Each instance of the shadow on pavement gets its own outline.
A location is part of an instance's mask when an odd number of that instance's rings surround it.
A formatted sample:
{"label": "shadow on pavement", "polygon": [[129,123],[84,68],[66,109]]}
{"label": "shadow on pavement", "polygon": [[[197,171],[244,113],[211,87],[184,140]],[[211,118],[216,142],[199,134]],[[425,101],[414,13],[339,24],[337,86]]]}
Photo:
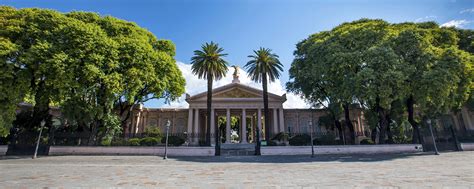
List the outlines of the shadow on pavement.
{"label": "shadow on pavement", "polygon": [[305,156],[300,155],[290,156],[230,156],[196,157],[170,157],[168,158],[180,161],[196,162],[207,163],[234,163],[232,162],[241,163],[296,163],[319,162],[371,162],[388,161],[396,159],[401,159],[413,157],[418,156],[430,156],[434,154],[430,153],[411,153],[409,154],[364,154],[328,155],[315,155],[315,157]]}

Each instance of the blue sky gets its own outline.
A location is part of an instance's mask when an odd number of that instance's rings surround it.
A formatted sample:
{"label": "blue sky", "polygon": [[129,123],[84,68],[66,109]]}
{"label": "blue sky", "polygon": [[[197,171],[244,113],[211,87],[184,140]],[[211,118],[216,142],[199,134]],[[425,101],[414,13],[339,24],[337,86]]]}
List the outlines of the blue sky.
{"label": "blue sky", "polygon": [[[271,49],[280,56],[280,61],[286,66],[280,82],[282,86],[288,79],[288,70],[291,64],[296,43],[311,34],[330,29],[342,23],[364,18],[379,18],[394,23],[410,21],[412,22],[432,20],[442,24],[448,24],[463,28],[474,29],[474,0],[468,0],[422,0],[418,1],[412,0],[366,0],[354,1],[334,0],[330,1],[288,0],[227,0],[223,1],[213,0],[198,1],[194,0],[171,0],[167,1],[137,0],[130,1],[118,0],[111,1],[105,0],[69,0],[65,1],[51,0],[0,0],[0,4],[18,8],[31,7],[37,7],[53,9],[63,12],[76,10],[97,12],[103,15],[109,15],[133,22],[151,31],[159,38],[170,39],[176,44],[177,50],[176,60],[188,64],[194,50],[199,49],[202,43],[212,41],[219,43],[225,50],[229,54],[226,59],[230,64],[243,66],[248,60],[247,55],[251,54],[253,49],[263,46]],[[159,101],[146,102],[146,106],[157,107],[163,104]]]}

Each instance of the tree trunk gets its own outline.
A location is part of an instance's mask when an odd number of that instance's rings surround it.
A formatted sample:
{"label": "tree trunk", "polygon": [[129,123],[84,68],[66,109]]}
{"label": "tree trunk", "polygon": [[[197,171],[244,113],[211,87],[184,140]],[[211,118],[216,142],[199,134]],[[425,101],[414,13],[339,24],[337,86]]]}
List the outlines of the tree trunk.
{"label": "tree trunk", "polygon": [[127,124],[128,120],[131,116],[132,111],[134,106],[132,105],[123,105],[125,106],[120,109],[120,112],[121,126],[123,133],[123,134],[125,137],[127,133],[126,130],[128,130],[128,126]]}
{"label": "tree trunk", "polygon": [[350,134],[350,144],[355,144],[355,133],[353,125],[351,121],[350,116],[349,104],[347,103],[343,105],[344,110],[345,122],[346,126],[349,128]]}
{"label": "tree trunk", "polygon": [[263,73],[262,78],[263,91],[264,109],[265,130],[265,139],[267,142],[268,143],[270,139],[270,121],[268,105],[268,99],[267,82],[267,77],[266,73]]}
{"label": "tree trunk", "polygon": [[37,86],[36,85],[35,102],[36,102],[33,108],[33,111],[30,124],[29,127],[30,128],[40,127],[41,122],[46,120],[49,115],[49,109],[50,111],[49,105],[50,101],[48,97],[47,97],[43,95],[47,93],[45,87],[45,82],[41,80]]}
{"label": "tree trunk", "polygon": [[386,118],[387,126],[386,133],[387,131],[388,142],[389,144],[393,144],[394,143],[393,139],[393,135],[391,131],[390,124],[391,126],[390,122],[391,124],[391,118],[390,113],[387,113]]}
{"label": "tree trunk", "polygon": [[412,125],[413,129],[413,134],[412,141],[415,145],[417,143],[422,144],[423,142],[420,132],[419,125],[415,120],[414,117],[414,100],[413,96],[410,96],[407,100],[406,102],[408,115],[408,120],[411,125]]}
{"label": "tree trunk", "polygon": [[[210,142],[211,137],[210,133],[211,129],[211,117],[212,99],[212,90],[213,80],[212,76],[209,71],[207,77],[208,84],[207,82],[207,85],[208,89],[207,90],[207,108],[206,133],[206,144],[207,146],[211,146],[211,140]],[[217,151],[216,152],[217,154]]]}
{"label": "tree trunk", "polygon": [[373,128],[371,132],[371,138],[374,143],[378,144],[378,138],[377,136],[379,135],[378,131],[377,127],[378,128],[377,126]]}
{"label": "tree trunk", "polygon": [[385,144],[386,142],[385,138],[387,130],[387,124],[388,126],[387,119],[387,114],[385,109],[381,107],[380,108],[379,102],[380,100],[377,96],[376,101],[376,105],[375,109],[376,109],[379,120],[380,134],[378,143],[381,144]]}
{"label": "tree trunk", "polygon": [[334,117],[334,122],[339,134],[340,138],[342,142],[342,144],[346,144],[345,139],[345,134],[342,129],[341,123]]}

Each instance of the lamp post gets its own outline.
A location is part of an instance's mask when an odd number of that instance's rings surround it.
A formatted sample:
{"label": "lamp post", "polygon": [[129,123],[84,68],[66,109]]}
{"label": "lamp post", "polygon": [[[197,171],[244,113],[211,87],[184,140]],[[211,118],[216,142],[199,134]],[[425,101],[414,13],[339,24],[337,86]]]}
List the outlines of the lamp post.
{"label": "lamp post", "polygon": [[439,155],[439,154],[436,143],[432,129],[431,120],[432,119],[428,119],[427,122],[427,123],[429,127],[432,138],[435,151],[435,155]]}
{"label": "lamp post", "polygon": [[163,159],[166,160],[167,158],[167,149],[168,143],[169,129],[171,124],[170,120],[167,120],[166,127],[166,135],[165,150]]}
{"label": "lamp post", "polygon": [[310,133],[312,134],[310,134],[311,142],[310,140],[311,144],[311,151],[312,149],[311,157],[314,157],[314,151],[313,136],[313,131],[312,120],[310,120],[309,123],[309,125],[311,129]]}
{"label": "lamp post", "polygon": [[37,158],[37,154],[38,150],[41,137],[43,128],[45,124],[45,121],[44,120],[40,122],[41,126],[37,141],[33,157],[32,158],[32,159],[36,159]]}

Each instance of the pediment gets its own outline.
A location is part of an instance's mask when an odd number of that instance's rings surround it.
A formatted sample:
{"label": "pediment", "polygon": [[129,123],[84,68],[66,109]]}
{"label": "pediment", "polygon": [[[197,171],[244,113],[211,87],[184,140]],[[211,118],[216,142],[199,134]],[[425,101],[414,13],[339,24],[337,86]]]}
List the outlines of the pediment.
{"label": "pediment", "polygon": [[231,88],[233,89],[219,93],[213,95],[213,97],[218,98],[258,98],[262,96],[260,95],[246,91],[243,90],[239,88]]}
{"label": "pediment", "polygon": [[[227,85],[213,89],[212,94],[213,92],[213,99],[217,100],[220,99],[254,99],[259,101],[263,96],[263,91],[249,86],[243,85],[239,83],[232,83]],[[191,101],[205,101],[207,98],[207,91],[191,96],[187,96],[186,101],[190,102]],[[286,101],[286,95],[280,96],[272,93],[268,93],[269,101],[279,101],[283,102]]]}

